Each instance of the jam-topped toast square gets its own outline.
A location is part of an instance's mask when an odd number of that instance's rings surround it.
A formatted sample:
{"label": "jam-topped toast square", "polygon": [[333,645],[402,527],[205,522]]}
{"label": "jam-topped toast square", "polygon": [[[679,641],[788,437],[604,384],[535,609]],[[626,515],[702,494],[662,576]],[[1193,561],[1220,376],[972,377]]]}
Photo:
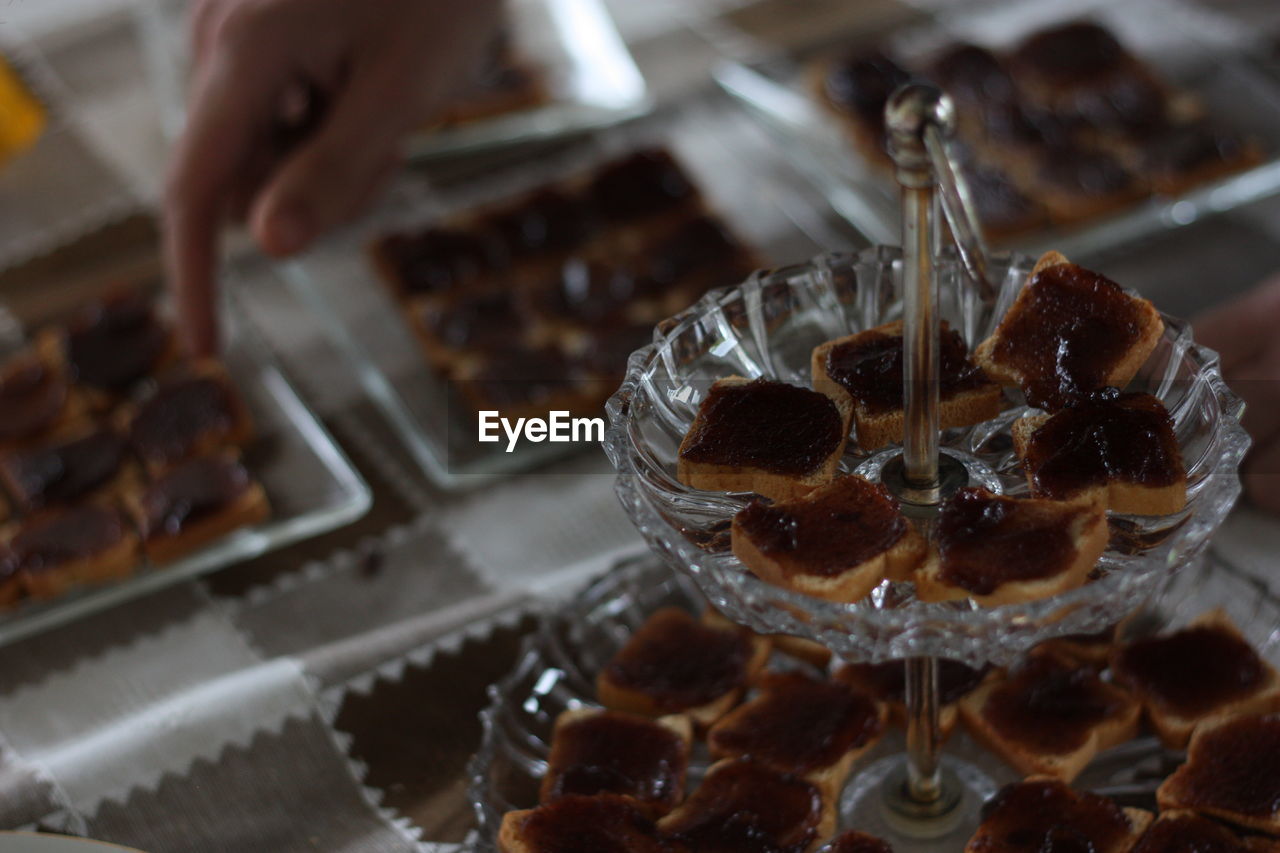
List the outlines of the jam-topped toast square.
{"label": "jam-topped toast square", "polygon": [[86,425],[43,444],[11,450],[0,454],[0,480],[21,512],[29,513],[51,506],[65,505],[88,499],[117,496],[138,482],[140,473],[130,454],[127,441],[119,432],[107,426]]}
{"label": "jam-topped toast square", "polygon": [[1175,810],[1161,813],[1132,849],[1132,853],[1280,853],[1280,840],[1259,836],[1242,836],[1221,823],[1190,811]]}
{"label": "jam-topped toast square", "polygon": [[38,345],[16,356],[0,367],[0,450],[20,448],[42,443],[60,433],[76,428],[84,423],[88,412],[83,395],[69,380],[65,363],[58,352]]}
{"label": "jam-topped toast square", "polygon": [[503,817],[497,841],[499,853],[602,853],[606,851],[625,851],[629,853],[690,853],[686,849],[667,840],[649,817],[644,814],[631,798],[610,794],[593,796],[570,795],[532,809],[507,812]]}
{"label": "jam-topped toast square", "polygon": [[733,376],[716,381],[709,390],[679,448],[677,478],[686,485],[707,491],[754,492],[779,501],[801,496],[831,481],[846,444],[853,408],[848,400],[836,401],[818,392],[781,382]]}
{"label": "jam-topped toast square", "polygon": [[1157,801],[1162,811],[1185,809],[1227,821],[1238,826],[1275,835],[1280,834],[1280,713],[1265,713],[1221,717],[1196,729],[1189,744],[1186,762],[1162,783],[1157,792]]}
{"label": "jam-topped toast square", "polygon": [[1003,677],[994,677],[960,701],[960,714],[970,734],[1022,773],[1052,776],[1070,783],[1099,751],[1123,742],[1135,736],[1142,707],[1125,691],[1103,680],[1096,671],[1045,652],[1033,653]]}
{"label": "jam-topped toast square", "polygon": [[1092,853],[1128,853],[1152,821],[1152,814],[1143,810],[1121,807],[1111,799],[1088,792],[1074,790],[1058,779],[1032,777],[1020,782],[1007,785],[982,807],[982,822],[965,848],[965,853],[1045,853],[1049,851],[1088,851]]}
{"label": "jam-topped toast square", "polygon": [[[836,399],[852,398],[856,441],[863,450],[870,451],[903,439],[905,419],[903,400],[904,350],[902,322],[896,322],[823,343],[814,349],[811,358],[812,381],[815,389]],[[967,347],[959,333],[942,323],[939,356],[940,381],[939,422],[942,429],[975,424],[996,417],[1000,411],[1002,392],[999,385],[989,380],[981,369],[970,361]]]}
{"label": "jam-topped toast square", "polygon": [[884,486],[849,474],[793,500],[770,503],[757,499],[734,516],[731,529],[731,546],[734,554],[756,575],[779,586],[834,601],[859,601],[886,579],[905,580],[924,558],[925,540],[902,514],[897,501]]}
{"label": "jam-topped toast square", "polygon": [[1041,256],[1027,282],[991,337],[979,344],[974,353],[975,360],[994,381],[1021,386],[1029,404],[1052,412],[1086,399],[1093,393],[1109,386],[1124,387],[1140,369],[1163,335],[1164,323],[1159,313],[1149,301],[1128,294],[1115,282],[1071,262],[1055,251]]}
{"label": "jam-topped toast square", "polygon": [[683,800],[693,732],[689,717],[682,715],[670,715],[653,719],[609,710],[582,708],[568,710],[560,714],[555,723],[547,769],[540,788],[540,802],[547,803],[571,795],[591,796],[606,793],[629,797],[649,816],[658,816],[668,812]]}
{"label": "jam-topped toast square", "polygon": [[1131,640],[1113,650],[1110,667],[1113,680],[1133,693],[1143,705],[1148,721],[1166,745],[1174,749],[1185,749],[1195,727],[1214,716],[1280,709],[1280,678],[1274,668],[1250,645],[1223,610],[1214,610],[1202,615],[1182,629],[1170,633]]}
{"label": "jam-topped toast square", "polygon": [[87,503],[82,505],[38,513],[12,525],[8,534],[6,553],[11,563],[11,574],[18,578],[26,596],[35,599],[47,599],[60,596],[74,586],[107,581],[129,576],[138,562],[139,545],[137,536],[120,511],[108,504]]}
{"label": "jam-topped toast square", "polygon": [[1081,503],[1009,497],[972,487],[960,490],[945,503],[939,513],[933,549],[915,577],[918,597],[924,601],[943,601],[970,598],[987,607],[1048,597],[1082,585],[1105,549],[1110,535],[1103,506],[1099,503]]}
{"label": "jam-topped toast square", "polygon": [[739,701],[752,678],[761,669],[769,653],[768,641],[743,628],[709,624],[678,608],[670,607],[653,612],[598,674],[596,683],[598,700],[608,708],[650,716],[685,713],[701,728],[711,725]]}
{"label": "jam-topped toast square", "polygon": [[698,853],[740,853],[747,850],[766,850],[778,853],[806,853],[817,848],[835,829],[835,804],[823,796],[819,787],[801,777],[778,772],[752,759],[732,758],[713,763],[698,788],[680,807],[659,821],[660,829],[671,839]]}
{"label": "jam-topped toast square", "polygon": [[169,562],[237,529],[259,523],[269,516],[270,508],[263,488],[253,477],[233,449],[223,449],[209,454],[193,457],[177,464],[126,495],[125,502],[134,523],[142,536],[143,548],[148,558],[157,563]]}
{"label": "jam-topped toast square", "polygon": [[181,461],[229,445],[243,445],[253,437],[253,424],[248,410],[222,365],[209,359],[178,366],[161,377],[151,394],[139,403],[118,410],[117,417],[127,430],[133,451],[142,461],[149,473],[157,475]]}
{"label": "jam-topped toast square", "polygon": [[843,682],[819,680],[797,672],[767,673],[758,678],[758,694],[719,720],[707,733],[708,748],[714,758],[749,757],[777,771],[802,777],[816,784],[827,798],[834,800],[845,782],[854,762],[878,741],[885,727],[886,709],[871,696]]}
{"label": "jam-topped toast square", "polygon": [[1186,504],[1187,477],[1173,421],[1159,399],[1149,394],[1106,389],[1053,415],[1029,415],[1016,421],[1012,428],[1015,451],[1021,460],[1034,496],[1056,500],[1101,502],[1114,512],[1147,515],[1165,515],[1180,512]]}

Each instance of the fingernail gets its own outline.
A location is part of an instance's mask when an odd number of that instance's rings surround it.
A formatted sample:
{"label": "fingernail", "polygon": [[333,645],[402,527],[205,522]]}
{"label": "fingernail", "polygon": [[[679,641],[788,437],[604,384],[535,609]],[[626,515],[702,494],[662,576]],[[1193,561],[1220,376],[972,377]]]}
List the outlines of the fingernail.
{"label": "fingernail", "polygon": [[310,238],[310,228],[304,213],[296,208],[289,208],[276,213],[268,222],[268,249],[274,253],[286,255],[299,251],[306,245]]}

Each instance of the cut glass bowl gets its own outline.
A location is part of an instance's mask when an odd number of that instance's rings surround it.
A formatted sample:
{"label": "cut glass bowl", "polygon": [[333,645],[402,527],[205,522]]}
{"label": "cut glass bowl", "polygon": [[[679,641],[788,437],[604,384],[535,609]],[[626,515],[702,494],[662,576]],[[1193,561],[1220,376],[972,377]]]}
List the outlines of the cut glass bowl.
{"label": "cut glass bowl", "polygon": [[[1176,568],[1197,556],[1241,492],[1238,469],[1249,442],[1239,422],[1244,406],[1222,380],[1216,354],[1194,343],[1187,323],[1167,316],[1164,336],[1129,387],[1160,397],[1172,416],[1187,469],[1189,502],[1180,514],[1157,517],[1111,515],[1112,539],[1090,583],[1052,598],[986,609],[969,602],[926,603],[916,600],[912,585],[885,582],[864,600],[850,604],[822,600],[766,583],[748,572],[728,549],[730,520],[752,496],[692,490],[675,480],[677,449],[711,383],[726,376],[764,377],[810,386],[810,351],[821,342],[901,319],[901,255],[898,249],[875,247],[856,254],[823,255],[806,264],[756,274],[740,286],[711,292],[694,306],[659,326],[654,343],[632,354],[625,383],[607,405],[610,422],[605,448],[617,471],[616,488],[622,504],[649,545],[672,566],[690,575],[708,598],[729,617],[762,633],[786,633],[816,640],[848,660],[874,662],[916,656],[941,656],[971,663],[1010,663],[1034,644],[1053,636],[1101,631],[1144,602]],[[940,316],[972,346],[988,336],[1028,279],[1035,260],[1020,256],[992,258],[989,274],[1000,290],[994,304],[984,304],[968,286],[958,259],[944,254],[938,261]],[[1028,411],[1018,392],[1006,392],[1010,404],[996,420],[943,433],[942,449],[965,464],[973,482],[1010,495],[1027,494],[1028,484],[1012,448],[1009,425]],[[897,450],[865,454],[851,440],[840,469],[877,479],[880,468]]]}

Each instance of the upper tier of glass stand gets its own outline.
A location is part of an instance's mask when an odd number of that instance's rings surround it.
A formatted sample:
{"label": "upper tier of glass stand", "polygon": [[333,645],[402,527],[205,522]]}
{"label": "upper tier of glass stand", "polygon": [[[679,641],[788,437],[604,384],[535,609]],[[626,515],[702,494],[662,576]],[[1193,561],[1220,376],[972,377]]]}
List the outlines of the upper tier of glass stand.
{"label": "upper tier of glass stand", "polygon": [[[736,374],[810,385],[810,351],[821,342],[900,319],[901,253],[895,248],[875,247],[856,254],[829,254],[802,265],[757,274],[737,287],[711,292],[694,306],[659,326],[654,343],[632,354],[625,382],[608,404],[610,427],[605,447],[617,471],[616,490],[626,510],[650,546],[676,568],[692,576],[707,597],[729,617],[764,633],[785,633],[814,639],[851,661],[876,661],[933,654],[974,663],[1007,663],[1048,637],[1104,630],[1157,591],[1171,570],[1195,558],[1241,493],[1238,469],[1249,440],[1238,422],[1244,406],[1222,381],[1216,354],[1194,343],[1187,323],[1165,316],[1165,335],[1129,387],[1159,396],[1172,415],[1188,473],[1188,504],[1182,513],[1164,517],[1111,516],[1112,539],[1092,582],[1053,598],[986,609],[969,602],[927,603],[916,600],[912,585],[885,582],[863,601],[851,604],[822,600],[765,583],[747,571],[729,550],[729,522],[752,496],[694,490],[675,480],[677,450],[707,390],[716,379]],[[940,315],[972,345],[988,336],[1028,279],[1035,260],[1020,256],[992,258],[989,274],[1000,290],[994,304],[985,304],[967,287],[958,261],[946,255],[938,261]],[[1006,409],[996,420],[943,433],[942,451],[962,458],[987,486],[1015,496],[1029,489],[1012,447],[1009,425],[1028,411],[1018,392],[1008,392]],[[868,456],[851,441],[840,469],[874,475],[885,455]]]}

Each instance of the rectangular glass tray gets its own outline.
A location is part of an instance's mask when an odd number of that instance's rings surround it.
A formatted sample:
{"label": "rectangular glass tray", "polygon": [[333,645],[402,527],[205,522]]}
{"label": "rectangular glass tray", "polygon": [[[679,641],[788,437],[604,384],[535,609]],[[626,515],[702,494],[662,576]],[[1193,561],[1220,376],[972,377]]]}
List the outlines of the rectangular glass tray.
{"label": "rectangular glass tray", "polygon": [[363,386],[429,478],[445,490],[475,487],[494,478],[528,468],[571,450],[575,445],[522,443],[513,454],[504,452],[499,445],[486,445],[483,454],[453,452],[458,434],[468,436],[473,449],[476,423],[450,410],[447,384],[431,372],[399,309],[367,262],[367,246],[374,237],[517,194],[541,183],[574,174],[641,144],[669,145],[703,191],[713,209],[772,264],[799,262],[825,250],[855,247],[860,238],[831,212],[825,201],[796,176],[769,138],[726,99],[712,98],[691,110],[588,140],[559,155],[540,159],[459,187],[427,189],[418,185],[400,185],[374,214],[281,268],[281,274],[302,301],[311,306],[359,377]]}
{"label": "rectangular glass tray", "polygon": [[[1077,18],[1089,18],[1107,25],[1125,44],[1175,85],[1199,95],[1211,117],[1226,127],[1254,136],[1264,148],[1264,161],[1255,167],[1199,186],[1177,197],[1151,197],[1124,211],[1068,229],[1046,229],[1018,238],[1006,246],[1035,254],[1051,248],[1072,256],[1109,250],[1280,193],[1280,88],[1236,42],[1241,38],[1221,16],[1177,0],[1077,0],[1016,0],[1006,3],[960,4],[963,8],[940,12],[929,24],[904,29],[888,38],[887,51],[908,61],[924,56],[950,42],[963,40],[994,48],[1004,47],[1035,28]],[[825,191],[832,206],[871,241],[898,244],[900,227],[899,189],[889,173],[865,162],[835,120],[809,93],[804,57],[776,56],[756,61],[723,63],[715,72],[717,82],[784,141],[798,168]]]}
{"label": "rectangular glass tray", "polygon": [[[545,76],[550,98],[547,103],[445,129],[423,131],[409,138],[408,155],[415,159],[453,156],[515,144],[533,142],[606,127],[645,114],[652,106],[643,77],[602,0],[509,0],[510,31],[517,54],[535,64]],[[161,104],[166,131],[172,136],[181,129],[185,112],[184,97],[187,71],[186,12],[192,0],[141,0],[138,6],[139,29],[143,36],[149,73]]]}
{"label": "rectangular glass tray", "polygon": [[[28,602],[0,612],[0,645],[70,622],[85,615],[320,534],[356,520],[370,508],[373,497],[365,481],[285,377],[271,354],[246,321],[238,317],[233,307],[227,320],[224,363],[253,416],[256,437],[244,449],[244,462],[266,491],[272,513],[265,522],[235,531],[182,558],[160,567],[142,566],[132,576],[109,584],[79,588],[49,602]],[[21,321],[0,306],[0,331],[17,332]],[[19,342],[9,336],[7,352]]]}

